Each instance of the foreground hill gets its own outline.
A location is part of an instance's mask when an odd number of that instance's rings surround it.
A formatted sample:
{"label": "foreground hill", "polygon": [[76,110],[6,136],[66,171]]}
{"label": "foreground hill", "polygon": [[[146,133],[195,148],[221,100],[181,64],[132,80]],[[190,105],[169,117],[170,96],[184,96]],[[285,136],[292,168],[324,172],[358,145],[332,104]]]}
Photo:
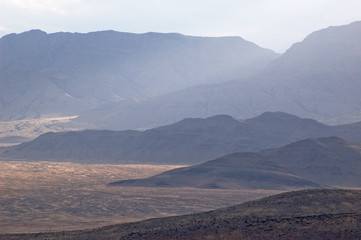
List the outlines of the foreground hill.
{"label": "foreground hill", "polygon": [[77,115],[97,105],[123,101],[127,99],[142,99],[200,84],[217,83],[237,78],[249,77],[262,69],[272,60],[279,56],[273,51],[261,48],[254,44],[239,37],[193,37],[174,33],[170,34],[154,33],[136,34],[111,31],[94,32],[85,34],[60,32],[52,34],[48,34],[39,30],[32,30],[19,34],[10,34],[0,38],[0,121],[7,121],[28,118],[51,117]]}
{"label": "foreground hill", "polygon": [[112,183],[111,185],[122,186],[155,187],[187,187],[210,188],[221,188],[230,189],[234,188],[249,189],[285,189],[312,188],[324,186],[341,187],[361,187],[361,144],[349,142],[336,137],[328,137],[330,138],[310,139],[304,140],[279,148],[263,151],[256,153],[236,153],[226,156],[194,166],[175,169],[145,179],[125,180]]}
{"label": "foreground hill", "polygon": [[311,119],[303,119],[289,114],[278,112],[274,113],[268,112],[257,117],[243,121],[237,120],[229,116],[221,115],[203,119],[185,119],[177,123],[144,131],[116,131],[94,130],[75,132],[51,133],[44,134],[32,141],[4,149],[0,153],[1,158],[12,159],[58,161],[88,162],[97,163],[156,163],[179,164],[195,164],[236,152],[255,151],[278,147],[303,139],[335,136],[361,143],[361,124],[355,124],[335,126],[327,126]]}
{"label": "foreground hill", "polygon": [[361,21],[343,26],[331,27],[312,33],[301,42],[295,44],[280,57],[274,60],[265,70],[246,81],[231,81],[224,83],[194,87],[173,93],[155,97],[144,102],[110,105],[105,108],[97,108],[80,116],[75,122],[85,122],[104,128],[118,130],[157,126],[171,123],[187,117],[206,117],[219,114],[226,114],[239,118],[249,118],[260,114],[266,111],[281,111],[322,121],[348,123],[361,120],[360,112],[361,92],[361,34]]}
{"label": "foreground hill", "polygon": [[109,226],[92,230],[65,232],[15,235],[0,235],[0,239],[12,240],[19,239],[25,240],[36,239],[42,240],[49,239],[76,240],[89,239],[155,239],[242,239],[266,239],[270,240],[307,239],[339,239],[348,240],[361,238],[361,191],[351,190],[306,190],[295,192],[290,192],[272,196],[230,207],[204,213],[173,217],[146,220],[141,222]]}

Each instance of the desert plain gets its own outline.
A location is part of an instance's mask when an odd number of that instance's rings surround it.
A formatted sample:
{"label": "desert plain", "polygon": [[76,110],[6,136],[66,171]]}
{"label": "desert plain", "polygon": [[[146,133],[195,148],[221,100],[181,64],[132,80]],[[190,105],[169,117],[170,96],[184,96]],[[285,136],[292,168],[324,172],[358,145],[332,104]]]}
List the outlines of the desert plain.
{"label": "desert plain", "polygon": [[169,165],[120,165],[98,164],[78,164],[66,162],[46,162],[0,161],[0,233],[41,232],[81,229],[86,229],[119,223],[132,222],[156,217],[160,217],[207,211],[240,203],[246,201],[278,193],[281,191],[249,190],[200,189],[188,188],[155,188],[107,186],[109,182],[125,179],[142,178],[154,175],[181,166]]}

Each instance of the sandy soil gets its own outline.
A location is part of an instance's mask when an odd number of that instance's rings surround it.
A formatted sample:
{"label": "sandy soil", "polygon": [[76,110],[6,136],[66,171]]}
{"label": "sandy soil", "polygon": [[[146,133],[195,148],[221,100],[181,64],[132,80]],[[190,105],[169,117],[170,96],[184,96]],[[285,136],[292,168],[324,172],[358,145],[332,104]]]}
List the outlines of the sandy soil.
{"label": "sandy soil", "polygon": [[124,179],[147,177],[179,166],[151,165],[115,165],[93,164],[57,163],[47,162],[22,162],[0,161],[0,233],[31,232],[80,229],[84,229],[118,223],[134,221],[155,217],[167,216],[206,211],[239,203],[248,200],[277,193],[277,191],[220,190],[181,188],[166,188],[112,187],[105,184],[114,181]]}

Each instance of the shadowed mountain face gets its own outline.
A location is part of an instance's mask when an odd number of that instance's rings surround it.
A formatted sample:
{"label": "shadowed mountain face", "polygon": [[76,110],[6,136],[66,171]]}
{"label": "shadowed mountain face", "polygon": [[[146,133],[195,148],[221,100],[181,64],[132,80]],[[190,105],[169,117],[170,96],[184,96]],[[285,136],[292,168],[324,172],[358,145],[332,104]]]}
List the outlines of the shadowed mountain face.
{"label": "shadowed mountain face", "polygon": [[349,142],[336,137],[328,137],[330,138],[312,139],[303,140],[280,148],[262,151],[257,153],[236,153],[219,158],[215,160],[206,162],[199,165],[171,170],[146,179],[125,180],[113,183],[111,185],[128,186],[173,187],[225,188],[271,189],[304,188],[311,188],[324,186],[341,187],[361,187],[361,144]]}
{"label": "shadowed mountain face", "polygon": [[142,99],[200,84],[217,83],[237,78],[246,78],[260,71],[272,60],[276,58],[278,54],[237,37],[210,38],[185,36],[180,34],[165,34],[157,33],[135,34],[111,31],[95,32],[86,34],[72,33],[61,33],[47,34],[39,30],[33,30],[20,34],[11,34],[0,38],[0,120],[10,120],[51,116],[77,115],[97,105],[123,101],[127,99]]}
{"label": "shadowed mountain face", "polygon": [[66,232],[13,235],[0,235],[0,239],[13,240],[25,240],[36,239],[40,240],[51,239],[66,240],[101,239],[150,239],[154,240],[173,239],[234,239],[259,240],[266,239],[270,240],[335,239],[353,240],[361,238],[361,192],[354,190],[307,190],[285,193],[209,212],[182,216],[154,219],[133,223],[108,226],[90,230]]}
{"label": "shadowed mountain face", "polygon": [[356,22],[345,26],[331,27],[312,33],[301,42],[295,44],[280,57],[270,63],[265,70],[246,81],[231,81],[224,83],[194,87],[173,93],[155,97],[144,102],[109,105],[104,108],[94,109],[73,121],[90,123],[97,127],[112,129],[127,129],[157,126],[171,123],[187,117],[206,117],[219,114],[226,114],[241,118],[249,118],[260,114],[266,111],[282,111],[301,116],[334,123],[347,123],[361,120],[360,108],[361,104],[361,55],[361,22]]}
{"label": "shadowed mountain face", "polygon": [[53,133],[44,134],[32,141],[8,148],[4,148],[0,154],[2,158],[31,160],[64,161],[104,163],[140,163],[195,164],[236,152],[257,151],[282,146],[302,139],[323,137],[336,136],[352,141],[361,142],[361,124],[356,124],[333,126],[327,126],[310,119],[304,119],[285,113],[272,113],[268,112],[251,119],[240,121],[225,115],[214,116],[206,119],[186,119],[174,124],[144,131],[116,131],[94,130],[75,132]]}

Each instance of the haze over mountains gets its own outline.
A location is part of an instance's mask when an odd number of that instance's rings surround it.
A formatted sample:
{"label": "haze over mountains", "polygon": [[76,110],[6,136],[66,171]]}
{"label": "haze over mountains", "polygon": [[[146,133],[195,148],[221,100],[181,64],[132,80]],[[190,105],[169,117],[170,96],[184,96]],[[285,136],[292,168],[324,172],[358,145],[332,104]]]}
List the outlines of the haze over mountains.
{"label": "haze over mountains", "polygon": [[177,123],[144,131],[121,131],[91,130],[75,132],[51,133],[44,134],[32,141],[11,147],[2,149],[0,156],[4,159],[12,159],[83,162],[100,163],[145,163],[168,164],[193,164],[203,162],[235,152],[248,151],[256,151],[278,147],[303,139],[336,136],[356,142],[361,142],[361,123],[335,126],[328,126],[311,119],[303,119],[289,114],[278,112],[273,113],[267,112],[257,117],[243,121],[237,120],[227,115],[219,115],[204,119],[185,119]]}
{"label": "haze over mountains", "polygon": [[107,31],[84,34],[63,33],[47,34],[39,30],[34,30],[20,34],[10,34],[0,39],[0,121],[53,116],[80,115],[70,126],[119,130],[154,127],[172,123],[188,117],[208,117],[214,115],[225,114],[244,119],[256,116],[266,111],[281,111],[332,123],[347,123],[361,120],[360,106],[361,74],[361,22],[355,22],[348,25],[327,28],[313,33],[306,37],[304,41],[295,44],[281,56],[269,50],[261,48],[238,37],[209,38],[185,36],[180,34],[164,34],[156,33],[136,34]]}
{"label": "haze over mountains", "polygon": [[77,115],[98,105],[124,101],[135,102],[157,95],[205,83],[218,83],[228,80],[250,77],[279,55],[270,50],[261,48],[254,44],[239,37],[221,37],[217,38],[201,37],[192,37],[174,33],[168,34],[155,33],[135,34],[110,31],[95,32],[86,34],[70,33],[61,33],[47,34],[39,30],[33,30],[19,34],[12,34],[2,37],[0,43],[0,120],[4,121],[28,118],[49,117],[71,115]]}
{"label": "haze over mountains", "polygon": [[264,70],[245,81],[233,81],[212,85],[204,85],[183,90],[173,93],[155,97],[143,102],[133,103],[121,103],[94,109],[78,118],[74,122],[90,123],[95,127],[113,129],[125,129],[157,126],[171,123],[187,117],[206,117],[219,114],[226,114],[239,118],[250,118],[267,111],[280,111],[333,123],[348,123],[361,120],[361,60],[361,22],[355,22],[350,25],[331,27],[312,33],[301,42],[295,44],[280,57],[271,62]]}

